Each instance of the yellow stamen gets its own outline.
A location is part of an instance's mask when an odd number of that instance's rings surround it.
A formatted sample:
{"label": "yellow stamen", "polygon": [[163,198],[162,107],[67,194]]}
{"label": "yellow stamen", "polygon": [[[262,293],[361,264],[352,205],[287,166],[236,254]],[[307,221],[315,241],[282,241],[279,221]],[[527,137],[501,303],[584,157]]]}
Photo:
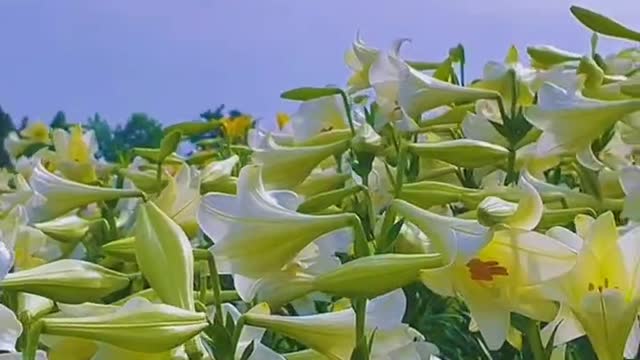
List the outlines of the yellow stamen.
{"label": "yellow stamen", "polygon": [[276,119],[278,127],[281,130],[283,130],[286,125],[290,122],[290,116],[287,114],[282,112],[278,112],[276,115]]}

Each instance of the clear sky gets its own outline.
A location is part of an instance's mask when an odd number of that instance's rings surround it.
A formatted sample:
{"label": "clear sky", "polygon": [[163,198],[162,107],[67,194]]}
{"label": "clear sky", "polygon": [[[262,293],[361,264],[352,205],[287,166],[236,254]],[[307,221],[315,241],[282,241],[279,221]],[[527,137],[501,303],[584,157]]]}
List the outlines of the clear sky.
{"label": "clear sky", "polygon": [[[222,103],[271,121],[277,111],[294,109],[293,105],[279,99],[279,93],[293,87],[308,85],[345,84],[348,72],[343,62],[343,55],[359,29],[365,41],[377,47],[386,48],[394,38],[408,37],[414,40],[402,49],[411,59],[442,60],[450,47],[460,42],[465,45],[471,73],[478,76],[485,61],[502,59],[509,46],[514,43],[524,54],[524,46],[530,44],[551,44],[581,53],[588,50],[590,33],[571,17],[567,7],[574,3],[605,13],[636,29],[640,28],[640,0],[438,0],[79,0],[0,0],[0,105],[16,119],[24,115],[49,121],[57,110],[64,109],[70,121],[82,121],[97,111],[112,122],[123,122],[131,112],[144,111],[166,123],[195,118],[202,111]],[[630,45],[624,42],[607,41],[602,48],[612,50]]]}

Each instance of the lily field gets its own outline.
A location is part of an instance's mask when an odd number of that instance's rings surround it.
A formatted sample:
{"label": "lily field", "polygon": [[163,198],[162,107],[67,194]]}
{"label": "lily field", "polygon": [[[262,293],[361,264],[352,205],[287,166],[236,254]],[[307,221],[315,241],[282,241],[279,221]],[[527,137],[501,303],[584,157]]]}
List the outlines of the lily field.
{"label": "lily field", "polygon": [[[298,110],[264,123],[242,114],[166,126],[159,147],[125,149],[111,163],[101,157],[94,130],[80,124],[52,128],[35,121],[8,135],[3,143],[12,165],[0,171],[0,360],[128,360],[149,359],[286,360],[589,359],[612,360],[640,358],[640,173],[640,33],[586,8],[573,6],[568,13],[585,26],[585,40],[591,35],[591,53],[577,54],[545,44],[507,50],[505,60],[487,62],[481,78],[472,80],[465,76],[465,49],[461,44],[450,49],[444,61],[428,62],[403,57],[404,38],[383,49],[371,47],[358,36],[344,56],[352,75],[344,87],[302,87],[283,92],[281,97],[299,103]],[[613,37],[632,46],[615,54],[600,54],[597,43],[601,37]]]}

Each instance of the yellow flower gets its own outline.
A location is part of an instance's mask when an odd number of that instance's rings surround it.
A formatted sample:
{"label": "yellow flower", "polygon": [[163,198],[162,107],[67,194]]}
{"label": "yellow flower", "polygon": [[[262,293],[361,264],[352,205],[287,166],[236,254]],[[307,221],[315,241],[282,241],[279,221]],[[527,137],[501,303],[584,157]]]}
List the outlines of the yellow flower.
{"label": "yellow flower", "polygon": [[28,126],[28,127],[21,131],[20,135],[25,138],[38,142],[43,143],[49,143],[50,139],[49,138],[49,127],[42,122],[37,122]]}
{"label": "yellow flower", "polygon": [[245,137],[248,130],[251,126],[253,122],[252,118],[246,115],[242,115],[234,118],[226,118],[222,120],[222,124],[224,132],[226,136],[232,139],[241,138]]}
{"label": "yellow flower", "polygon": [[276,119],[278,127],[281,130],[283,130],[287,124],[289,124],[291,120],[289,115],[286,113],[282,112],[278,112],[276,115]]}

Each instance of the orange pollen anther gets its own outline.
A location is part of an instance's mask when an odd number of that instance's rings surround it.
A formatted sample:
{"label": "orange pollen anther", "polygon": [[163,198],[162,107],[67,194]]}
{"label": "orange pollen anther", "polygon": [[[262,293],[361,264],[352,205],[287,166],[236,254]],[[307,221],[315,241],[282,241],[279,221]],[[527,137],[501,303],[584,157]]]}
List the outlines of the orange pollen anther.
{"label": "orange pollen anther", "polygon": [[493,281],[495,276],[508,276],[507,267],[499,266],[499,262],[495,261],[483,261],[479,259],[475,258],[470,260],[467,264],[471,275],[471,280]]}

